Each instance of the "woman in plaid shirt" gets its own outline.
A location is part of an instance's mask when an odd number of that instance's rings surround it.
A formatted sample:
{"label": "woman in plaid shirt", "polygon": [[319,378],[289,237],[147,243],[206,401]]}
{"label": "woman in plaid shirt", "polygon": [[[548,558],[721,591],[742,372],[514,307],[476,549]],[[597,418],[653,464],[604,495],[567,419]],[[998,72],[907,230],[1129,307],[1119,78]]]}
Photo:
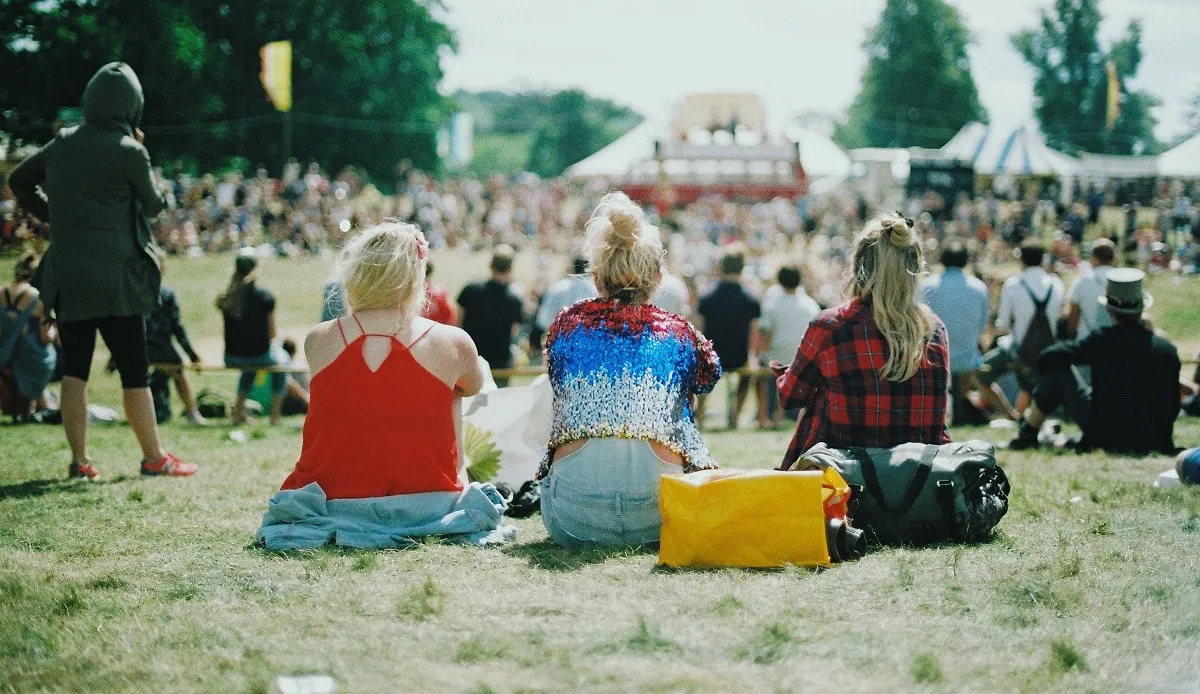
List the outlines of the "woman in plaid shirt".
{"label": "woman in plaid shirt", "polygon": [[908,442],[940,444],[951,441],[945,425],[949,382],[949,342],[944,324],[917,298],[918,281],[923,268],[922,245],[909,220],[896,215],[884,215],[869,222],[857,240],[853,260],[853,274],[847,288],[852,300],[823,312],[810,325],[790,367],[773,361],[783,409],[805,408],[784,460],[784,469],[819,441],[836,448],[861,447],[891,447]]}

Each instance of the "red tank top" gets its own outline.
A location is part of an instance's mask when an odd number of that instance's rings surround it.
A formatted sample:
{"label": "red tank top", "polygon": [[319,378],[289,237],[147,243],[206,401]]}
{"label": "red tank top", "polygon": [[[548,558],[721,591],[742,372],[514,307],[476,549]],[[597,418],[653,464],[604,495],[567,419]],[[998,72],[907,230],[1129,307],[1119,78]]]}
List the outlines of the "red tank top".
{"label": "red tank top", "polygon": [[329,499],[376,497],[436,491],[461,491],[457,474],[458,446],[452,411],[454,391],[415,360],[409,349],[426,336],[432,326],[406,347],[395,335],[375,335],[394,339],[392,349],[374,373],[368,367],[361,351],[367,332],[348,344],[339,318],[338,326],[346,346],[332,363],[312,377],[309,408],[304,425],[302,451],[296,467],[280,488],[297,489],[316,481]]}

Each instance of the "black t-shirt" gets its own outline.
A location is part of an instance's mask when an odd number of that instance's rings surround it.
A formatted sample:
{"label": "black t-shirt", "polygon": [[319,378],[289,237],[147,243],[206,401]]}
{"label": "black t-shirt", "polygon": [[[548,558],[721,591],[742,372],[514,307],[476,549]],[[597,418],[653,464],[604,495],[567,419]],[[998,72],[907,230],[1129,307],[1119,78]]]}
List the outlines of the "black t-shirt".
{"label": "black t-shirt", "polygon": [[712,343],[724,370],[733,370],[745,366],[748,360],[750,332],[751,323],[761,315],[760,304],[740,283],[721,279],[717,285],[700,299],[698,311],[703,319],[703,333]]}
{"label": "black t-shirt", "polygon": [[275,307],[275,298],[268,292],[253,285],[247,288],[241,317],[235,320],[227,313],[223,314],[224,326],[225,353],[234,356],[253,357],[268,354],[270,343],[269,323],[268,319]]}
{"label": "black t-shirt", "polygon": [[463,308],[462,326],[474,342],[480,355],[484,357],[492,368],[506,368],[511,365],[512,359],[510,350],[513,326],[522,321],[523,307],[521,300],[511,292],[508,285],[494,280],[468,285],[460,293],[456,302]]}
{"label": "black t-shirt", "polygon": [[1116,324],[1091,333],[1081,340],[1062,342],[1044,350],[1037,365],[1041,371],[1065,368],[1069,365],[1090,365],[1092,381],[1092,403],[1091,422],[1084,428],[1081,448],[1098,448],[1112,452],[1146,453],[1155,452],[1174,453],[1173,428],[1179,409],[1179,384],[1180,362],[1176,348],[1168,341],[1136,324]]}

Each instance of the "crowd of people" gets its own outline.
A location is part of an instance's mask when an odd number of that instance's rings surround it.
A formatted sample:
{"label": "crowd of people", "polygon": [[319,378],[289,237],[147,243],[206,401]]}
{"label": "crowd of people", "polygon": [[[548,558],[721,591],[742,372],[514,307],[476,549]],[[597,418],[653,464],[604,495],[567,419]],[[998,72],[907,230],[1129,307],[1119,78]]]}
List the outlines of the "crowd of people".
{"label": "crowd of people", "polygon": [[[173,342],[195,361],[174,295],[161,282],[167,253],[234,251],[234,273],[214,303],[223,316],[226,366],[242,371],[232,418],[243,421],[257,370],[269,370],[270,420],[278,423],[292,382],[279,367],[291,362],[275,334],[275,296],[255,282],[263,243],[286,255],[340,247],[339,273],[325,285],[325,314],[303,343],[309,371],[302,452],[281,493],[309,490],[329,500],[395,498],[404,509],[437,492],[451,515],[468,488],[458,402],[483,388],[486,367],[505,369],[526,353],[543,354],[553,393],[551,433],[538,477],[544,523],[553,541],[569,546],[655,543],[659,534],[658,477],[718,466],[703,440],[705,400],[723,374],[738,377],[727,424],[737,428],[745,400],[757,393],[759,426],[797,422],[790,446],[780,453],[784,468],[817,443],[842,448],[948,443],[952,406],[966,416],[1018,419],[1014,449],[1043,445],[1045,418],[1060,410],[1083,428],[1074,448],[1132,454],[1174,453],[1173,425],[1190,386],[1181,380],[1177,349],[1149,323],[1144,270],[1117,265],[1140,262],[1136,234],[1107,230],[1090,211],[1042,203],[960,199],[948,215],[936,195],[908,201],[906,211],[869,215],[857,198],[806,207],[782,200],[745,206],[713,198],[674,209],[642,208],[624,195],[521,180],[496,187],[438,182],[406,169],[397,176],[401,195],[386,197],[348,174],[330,182],[317,167],[274,180],[204,179],[191,186],[155,177],[138,128],[142,90],[131,68],[116,62],[101,69],[84,90],[84,125],[61,133],[13,171],[9,182],[19,207],[40,222],[53,221],[53,242],[42,257],[24,256],[0,297],[5,304],[0,354],[13,388],[31,402],[41,398],[57,340],[62,420],[71,453],[68,476],[94,480],[99,474],[87,448],[87,386],[97,332],[104,338],[121,379],[125,413],[141,449],[142,474],[188,476],[198,471],[161,445],[150,364],[175,380],[189,420],[202,420]],[[430,279],[430,248],[463,243],[491,249],[490,278],[464,287],[454,300]],[[566,278],[544,278],[524,291],[513,280],[514,247],[533,244],[549,256],[576,255]],[[1170,217],[1180,235],[1196,212],[1190,201]],[[1015,405],[998,385],[1010,373],[1019,383]],[[927,278],[927,254],[938,249],[943,271]],[[1085,211],[1102,237],[1083,247],[1086,226]],[[1076,273],[1069,290],[1057,274],[1067,267]],[[1006,274],[1014,251],[1022,268]]]}

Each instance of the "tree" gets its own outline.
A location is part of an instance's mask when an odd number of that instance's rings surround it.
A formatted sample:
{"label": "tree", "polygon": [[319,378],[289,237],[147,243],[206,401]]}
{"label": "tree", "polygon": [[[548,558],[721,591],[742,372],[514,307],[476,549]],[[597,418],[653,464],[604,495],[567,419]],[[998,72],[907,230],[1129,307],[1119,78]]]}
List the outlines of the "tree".
{"label": "tree", "polygon": [[1200,130],[1200,88],[1190,98],[1187,103],[1185,112],[1188,128],[1194,131]]}
{"label": "tree", "polygon": [[957,10],[943,0],[888,0],[878,24],[870,30],[864,47],[869,57],[860,91],[848,112],[848,121],[835,128],[834,138],[845,147],[870,146],[907,146],[940,147],[968,122],[986,120],[986,113],[980,103],[966,48],[971,39]]}
{"label": "tree", "polygon": [[378,177],[390,176],[399,159],[408,159],[423,169],[436,167],[435,132],[449,114],[448,101],[438,92],[443,52],[456,48],[452,32],[440,21],[441,0],[239,0],[57,0],[50,2],[0,2],[0,94],[0,126],[20,140],[44,141],[59,108],[77,105],[82,89],[96,68],[110,60],[125,60],[139,73],[145,89],[147,144],[158,161],[184,156],[207,170],[235,157],[279,167],[283,116],[274,111],[259,82],[259,49],[265,42],[287,39],[293,43],[293,86],[294,156],[336,169],[350,163],[363,166]]}
{"label": "tree", "polygon": [[591,99],[581,90],[569,89],[553,93],[539,121],[531,147],[527,169],[544,177],[557,176],[571,165],[585,158],[619,137],[629,126],[622,127],[623,119],[630,111],[609,101]]}
{"label": "tree", "polygon": [[575,90],[558,91],[534,90],[510,92],[491,90],[472,92],[460,90],[450,96],[458,108],[471,114],[475,123],[475,154],[470,168],[480,175],[506,174],[528,169],[545,176],[557,175],[570,165],[608,144],[638,124],[642,117],[628,107]]}
{"label": "tree", "polygon": [[[1056,0],[1052,11],[1042,11],[1038,28],[1025,30],[1011,37],[1013,46],[1035,70],[1035,111],[1049,145],[1060,150],[1123,154],[1153,151],[1158,146],[1153,134],[1155,122],[1151,109],[1159,103],[1158,99],[1144,91],[1129,91],[1127,84],[1136,74],[1141,62],[1141,23],[1137,20],[1131,21],[1124,35],[1104,51],[1100,45],[1098,31],[1102,18],[1096,0]],[[1120,114],[1110,130],[1107,124],[1109,79],[1106,67],[1111,60],[1120,83]]]}

